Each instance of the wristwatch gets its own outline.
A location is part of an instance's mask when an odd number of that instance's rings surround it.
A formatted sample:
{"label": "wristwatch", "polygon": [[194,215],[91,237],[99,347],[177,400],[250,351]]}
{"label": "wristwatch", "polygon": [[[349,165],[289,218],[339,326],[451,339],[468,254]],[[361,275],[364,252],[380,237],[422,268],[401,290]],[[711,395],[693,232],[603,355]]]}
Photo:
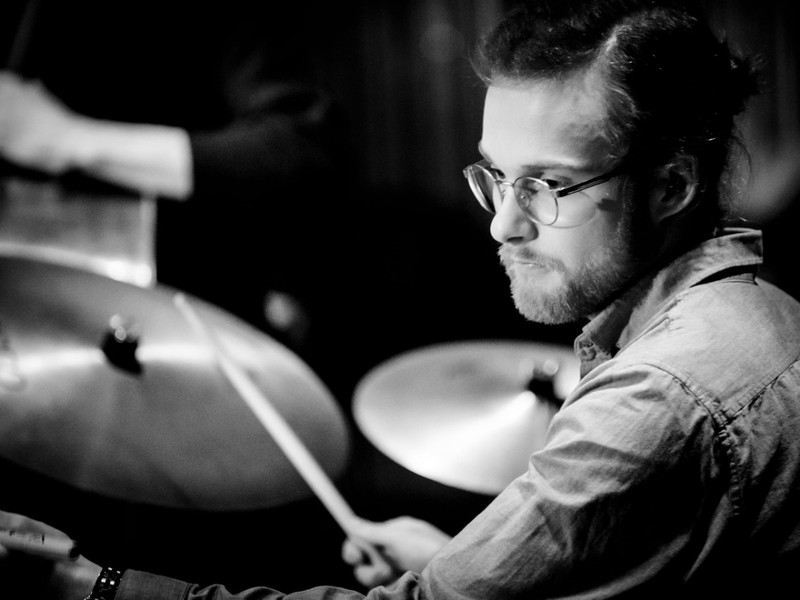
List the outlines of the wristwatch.
{"label": "wristwatch", "polygon": [[91,593],[84,600],[114,600],[117,591],[119,587],[124,570],[108,567],[102,569],[95,583]]}

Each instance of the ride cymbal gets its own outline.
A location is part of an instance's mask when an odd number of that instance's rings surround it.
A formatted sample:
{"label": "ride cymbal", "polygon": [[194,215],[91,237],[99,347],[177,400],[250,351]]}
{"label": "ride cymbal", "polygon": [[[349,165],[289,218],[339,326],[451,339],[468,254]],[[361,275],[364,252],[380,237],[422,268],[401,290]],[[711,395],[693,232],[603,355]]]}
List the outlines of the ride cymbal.
{"label": "ride cymbal", "polygon": [[483,340],[434,345],[402,354],[376,367],[359,382],[354,392],[353,413],[358,427],[375,447],[397,463],[415,473],[444,484],[478,493],[497,494],[526,469],[529,455],[544,445],[547,428],[560,403],[577,384],[579,377],[579,362],[569,347],[518,341]]}
{"label": "ride cymbal", "polygon": [[[22,258],[0,258],[0,458],[86,491],[129,501],[170,507],[227,510],[269,508],[311,495],[310,489],[220,371],[213,351],[183,317],[172,301],[176,292],[162,285],[146,289],[80,270]],[[239,364],[297,434],[328,475],[334,478],[344,468],[350,448],[346,423],[331,393],[298,356],[276,341],[237,318],[199,299],[191,300],[199,315],[213,329],[226,354]]]}

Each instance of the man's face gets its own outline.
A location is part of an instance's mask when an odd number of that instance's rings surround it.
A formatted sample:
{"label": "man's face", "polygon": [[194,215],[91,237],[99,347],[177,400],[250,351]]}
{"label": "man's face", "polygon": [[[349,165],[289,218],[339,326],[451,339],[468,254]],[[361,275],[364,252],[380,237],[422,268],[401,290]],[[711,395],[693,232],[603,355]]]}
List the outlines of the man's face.
{"label": "man's face", "polygon": [[[616,291],[630,279],[637,268],[630,241],[632,215],[625,210],[623,178],[617,177],[605,183],[559,199],[559,203],[574,202],[594,203],[598,208],[589,221],[576,227],[562,228],[539,225],[528,219],[513,198],[513,192],[507,186],[503,202],[491,224],[491,234],[501,245],[500,256],[511,282],[512,293],[517,307],[527,319],[544,323],[570,322],[597,312],[606,306]],[[578,183],[598,175],[608,168],[608,146],[600,134],[605,113],[601,97],[580,82],[562,83],[544,81],[491,85],[486,95],[481,152],[507,182],[525,175],[558,182],[558,187]]]}

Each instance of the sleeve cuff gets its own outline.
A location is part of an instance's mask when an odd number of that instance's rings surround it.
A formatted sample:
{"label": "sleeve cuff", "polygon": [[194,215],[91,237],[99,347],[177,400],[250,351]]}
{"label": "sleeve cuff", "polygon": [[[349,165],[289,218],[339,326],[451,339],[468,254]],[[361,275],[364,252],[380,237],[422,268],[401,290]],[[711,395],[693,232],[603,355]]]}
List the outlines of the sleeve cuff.
{"label": "sleeve cuff", "polygon": [[186,594],[190,584],[174,579],[129,569],[123,576],[115,600],[182,600]]}

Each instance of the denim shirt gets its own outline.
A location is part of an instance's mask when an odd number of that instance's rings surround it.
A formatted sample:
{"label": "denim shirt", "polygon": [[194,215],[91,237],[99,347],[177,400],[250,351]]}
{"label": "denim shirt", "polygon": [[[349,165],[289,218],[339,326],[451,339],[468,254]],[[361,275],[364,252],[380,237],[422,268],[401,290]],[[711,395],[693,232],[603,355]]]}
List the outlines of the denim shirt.
{"label": "denim shirt", "polygon": [[524,598],[687,597],[725,588],[757,590],[796,567],[800,536],[800,304],[753,275],[761,259],[761,233],[749,230],[727,230],[647,277],[590,321],[574,344],[581,363],[581,381],[550,425],[546,447],[531,457],[528,472],[516,480],[435,559],[424,574],[431,598]]}
{"label": "denim shirt", "polygon": [[[637,283],[586,325],[574,346],[582,366],[582,378],[550,425],[546,447],[531,456],[529,467],[435,557],[422,574],[407,573],[393,587],[370,590],[368,598],[500,599],[511,598],[733,598],[761,591],[799,570],[800,526],[800,304],[753,274],[761,261],[761,236],[754,230],[727,230]],[[169,582],[179,594],[144,594],[145,581],[166,592],[163,581],[135,573],[125,578],[120,600],[144,598],[230,598],[222,588],[195,589]],[[362,595],[329,587],[287,595],[291,598],[356,598]],[[265,588],[234,596],[246,599],[283,597]]]}

